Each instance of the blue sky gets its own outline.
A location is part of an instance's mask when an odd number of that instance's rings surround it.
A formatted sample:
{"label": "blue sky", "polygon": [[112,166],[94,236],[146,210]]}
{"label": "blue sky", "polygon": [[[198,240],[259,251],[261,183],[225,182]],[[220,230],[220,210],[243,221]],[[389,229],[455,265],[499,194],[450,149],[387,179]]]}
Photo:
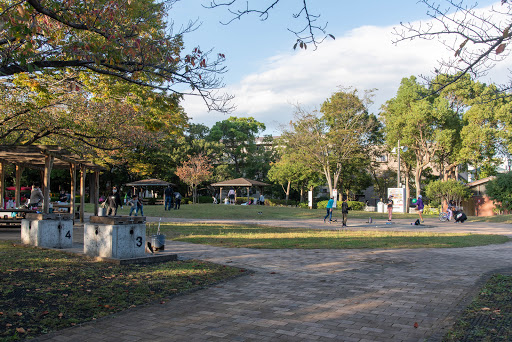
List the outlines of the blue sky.
{"label": "blue sky", "polygon": [[[185,99],[183,105],[192,122],[205,124],[210,127],[217,121],[225,120],[230,116],[251,116],[267,126],[266,134],[280,134],[280,126],[293,119],[294,105],[299,104],[310,111],[316,109],[341,86],[346,87],[353,86],[360,90],[376,88],[374,103],[370,108],[371,112],[378,114],[380,106],[387,100],[393,97],[402,78],[420,74],[429,75],[436,66],[436,61],[450,53],[438,42],[411,41],[393,45],[391,31],[402,22],[427,21],[426,7],[413,0],[376,1],[309,0],[310,12],[321,15],[319,22],[327,23],[327,32],[333,34],[337,39],[324,42],[317,50],[292,50],[296,37],[286,29],[299,29],[304,22],[292,19],[292,14],[299,10],[302,0],[282,0],[265,22],[254,16],[249,16],[225,26],[219,22],[232,18],[226,8],[206,9],[201,6],[210,2],[199,0],[181,0],[174,5],[169,14],[177,29],[191,20],[198,20],[202,24],[197,30],[185,36],[186,52],[199,45],[202,50],[213,49],[215,53],[225,53],[228,72],[223,76],[226,86],[223,91],[235,95],[234,103],[237,109],[230,114],[208,112],[204,103],[194,97]],[[499,75],[508,74],[501,69],[495,70],[486,81],[505,82]],[[489,6],[497,1],[479,1],[479,7]],[[268,3],[267,0],[251,0],[249,4]],[[239,5],[246,4],[242,0]]]}

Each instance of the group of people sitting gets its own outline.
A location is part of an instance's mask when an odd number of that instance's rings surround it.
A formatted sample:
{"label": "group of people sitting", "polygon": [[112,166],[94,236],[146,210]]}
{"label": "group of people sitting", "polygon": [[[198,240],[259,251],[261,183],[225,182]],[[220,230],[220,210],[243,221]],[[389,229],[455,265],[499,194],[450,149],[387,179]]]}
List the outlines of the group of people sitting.
{"label": "group of people sitting", "polygon": [[[263,194],[260,194],[259,198],[258,199],[252,198],[249,197],[246,202],[245,202],[240,205],[264,205],[265,203],[265,199]],[[224,198],[224,204],[236,204],[236,196],[235,192],[232,188],[228,193],[228,196]],[[214,196],[216,195],[212,196],[213,200],[213,204],[217,204],[218,202],[216,196]]]}

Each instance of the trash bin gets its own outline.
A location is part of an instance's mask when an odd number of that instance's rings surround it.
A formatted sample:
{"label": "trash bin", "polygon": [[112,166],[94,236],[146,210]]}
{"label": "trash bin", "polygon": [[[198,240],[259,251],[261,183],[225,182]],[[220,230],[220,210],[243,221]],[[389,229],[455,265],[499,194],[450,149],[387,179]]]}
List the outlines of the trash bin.
{"label": "trash bin", "polygon": [[99,207],[98,210],[98,215],[96,216],[106,216],[106,208],[102,207]]}
{"label": "trash bin", "polygon": [[164,250],[165,248],[165,235],[161,234],[151,235],[151,244],[155,250]]}
{"label": "trash bin", "polygon": [[378,202],[377,205],[377,210],[379,213],[383,213],[386,212],[386,207],[385,203],[381,202]]}

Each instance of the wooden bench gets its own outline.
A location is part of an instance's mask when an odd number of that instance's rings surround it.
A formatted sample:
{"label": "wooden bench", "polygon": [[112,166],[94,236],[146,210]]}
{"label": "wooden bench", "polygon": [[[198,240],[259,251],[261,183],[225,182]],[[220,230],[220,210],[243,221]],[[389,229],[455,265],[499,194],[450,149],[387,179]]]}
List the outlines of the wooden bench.
{"label": "wooden bench", "polygon": [[21,224],[22,218],[0,218],[0,228],[21,228]]}
{"label": "wooden bench", "polygon": [[[156,199],[154,204],[157,205],[164,205],[164,199],[158,198],[160,199]],[[148,205],[150,201],[153,201],[153,199],[149,198],[144,198],[142,199],[143,205]]]}

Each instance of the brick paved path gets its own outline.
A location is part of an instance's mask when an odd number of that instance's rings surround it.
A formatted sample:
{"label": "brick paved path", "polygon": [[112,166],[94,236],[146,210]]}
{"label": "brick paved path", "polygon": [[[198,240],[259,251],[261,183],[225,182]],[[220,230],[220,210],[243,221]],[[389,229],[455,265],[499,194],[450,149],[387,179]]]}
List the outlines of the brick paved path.
{"label": "brick paved path", "polygon": [[[210,288],[174,298],[164,303],[132,309],[108,318],[41,337],[40,341],[221,341],[437,341],[474,293],[483,275],[489,271],[512,266],[512,243],[479,247],[452,249],[376,250],[269,250],[231,249],[167,241],[166,248],[184,258],[195,258],[250,269],[254,273]],[[497,225],[499,231],[512,232],[508,225]]]}

